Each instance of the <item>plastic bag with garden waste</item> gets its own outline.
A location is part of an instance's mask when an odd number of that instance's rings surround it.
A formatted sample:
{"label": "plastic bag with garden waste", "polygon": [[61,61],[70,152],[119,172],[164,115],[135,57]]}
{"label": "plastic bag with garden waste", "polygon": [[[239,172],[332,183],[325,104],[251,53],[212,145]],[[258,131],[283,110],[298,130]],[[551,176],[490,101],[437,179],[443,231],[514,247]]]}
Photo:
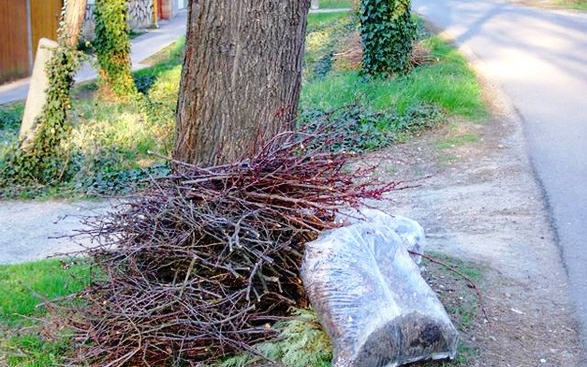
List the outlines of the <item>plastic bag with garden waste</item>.
{"label": "plastic bag with garden waste", "polygon": [[455,358],[458,339],[458,334],[438,298],[422,277],[418,267],[411,258],[400,236],[389,226],[373,221],[359,221],[348,226],[327,231],[307,245],[301,270],[301,274],[308,296],[332,342],[334,351],[333,367],[384,367],[397,366],[422,360]]}

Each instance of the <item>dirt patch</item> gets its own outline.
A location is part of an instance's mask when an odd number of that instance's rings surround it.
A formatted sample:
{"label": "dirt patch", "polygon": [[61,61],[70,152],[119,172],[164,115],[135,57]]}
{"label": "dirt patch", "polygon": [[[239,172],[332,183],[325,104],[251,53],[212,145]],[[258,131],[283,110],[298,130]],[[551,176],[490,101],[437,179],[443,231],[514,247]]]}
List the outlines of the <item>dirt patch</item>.
{"label": "dirt patch", "polygon": [[[493,118],[480,124],[454,118],[447,126],[426,132],[410,141],[370,155],[367,160],[381,163],[377,175],[385,179],[406,181],[411,188],[394,192],[384,209],[388,212],[407,216],[420,222],[426,230],[429,249],[474,263],[483,270],[478,286],[482,290],[487,320],[480,315],[469,321],[470,325],[462,334],[463,343],[474,351],[463,366],[577,366],[584,362],[568,288],[567,279],[550,222],[542,191],[535,179],[528,159],[520,122],[497,90],[488,87],[487,94],[492,96]],[[441,281],[433,280],[433,285],[440,293],[450,288],[448,302],[457,302],[467,287],[466,282],[448,278]]]}

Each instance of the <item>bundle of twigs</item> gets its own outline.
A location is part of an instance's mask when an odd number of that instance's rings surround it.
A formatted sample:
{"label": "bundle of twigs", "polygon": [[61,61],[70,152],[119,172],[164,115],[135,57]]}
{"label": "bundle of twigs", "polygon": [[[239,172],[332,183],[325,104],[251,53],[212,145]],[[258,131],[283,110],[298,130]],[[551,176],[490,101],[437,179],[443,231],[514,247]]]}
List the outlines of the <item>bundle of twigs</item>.
{"label": "bundle of twigs", "polygon": [[115,212],[88,222],[91,228],[83,233],[90,234],[100,245],[89,252],[103,276],[78,295],[82,306],[67,312],[67,322],[73,330],[78,352],[77,358],[89,364],[104,366],[137,365],[158,365],[171,361],[209,361],[229,353],[246,350],[254,352],[251,345],[274,336],[272,324],[292,306],[303,306],[306,301],[298,271],[306,242],[325,229],[336,227],[334,216],[339,209],[360,204],[363,199],[375,199],[394,188],[394,183],[364,182],[365,170],[350,172],[343,169],[351,154],[325,152],[326,139],[318,146],[311,136],[292,135],[274,140],[252,159],[234,164],[205,168],[181,165],[174,175],[154,180],[147,191],[125,203]]}

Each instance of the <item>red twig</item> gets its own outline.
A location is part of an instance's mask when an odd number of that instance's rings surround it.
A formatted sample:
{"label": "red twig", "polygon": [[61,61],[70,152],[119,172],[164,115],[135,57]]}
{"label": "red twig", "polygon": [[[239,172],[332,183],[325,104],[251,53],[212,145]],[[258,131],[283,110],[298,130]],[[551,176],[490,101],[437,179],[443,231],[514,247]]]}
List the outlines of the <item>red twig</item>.
{"label": "red twig", "polygon": [[252,349],[251,345],[276,335],[271,325],[293,305],[303,305],[306,301],[298,272],[305,244],[323,230],[339,226],[333,220],[338,209],[350,206],[357,207],[366,199],[377,199],[394,188],[396,183],[365,182],[365,171],[345,171],[344,167],[353,154],[323,150],[329,143],[328,137],[317,142],[312,134],[286,134],[269,143],[257,156],[233,164],[203,168],[180,164],[172,176],[154,180],[150,189],[125,203],[116,211],[103,217],[87,219],[90,228],[80,234],[92,236],[99,246],[87,251],[103,275],[77,296],[83,307],[63,311],[66,321],[74,332],[73,340],[79,340],[77,360],[96,365],[118,364],[126,361],[143,365],[159,365],[173,360],[208,361],[230,353]]}

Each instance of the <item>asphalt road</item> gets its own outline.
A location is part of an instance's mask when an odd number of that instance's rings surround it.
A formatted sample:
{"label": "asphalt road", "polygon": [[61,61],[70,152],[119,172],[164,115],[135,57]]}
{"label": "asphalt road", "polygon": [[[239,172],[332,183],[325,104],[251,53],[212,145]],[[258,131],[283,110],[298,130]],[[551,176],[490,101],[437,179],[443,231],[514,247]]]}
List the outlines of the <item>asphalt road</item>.
{"label": "asphalt road", "polygon": [[440,28],[472,57],[485,77],[500,86],[516,108],[522,119],[530,156],[538,179],[542,184],[549,206],[554,227],[557,233],[564,263],[566,267],[578,317],[582,326],[582,339],[587,346],[587,13],[556,12],[519,6],[501,1],[458,0],[412,0],[412,9]]}

